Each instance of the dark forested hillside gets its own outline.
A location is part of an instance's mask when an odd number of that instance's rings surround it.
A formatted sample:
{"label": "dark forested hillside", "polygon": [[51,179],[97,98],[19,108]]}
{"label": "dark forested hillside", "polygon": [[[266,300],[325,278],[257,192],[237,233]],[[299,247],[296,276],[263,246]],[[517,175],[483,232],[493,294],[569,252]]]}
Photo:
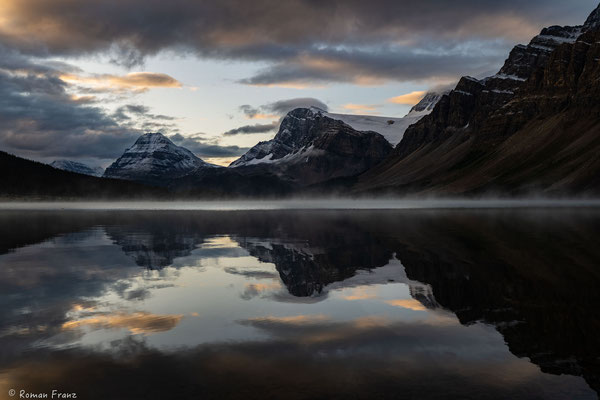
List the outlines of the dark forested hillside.
{"label": "dark forested hillside", "polygon": [[84,198],[88,199],[123,198],[160,198],[166,196],[166,191],[132,182],[118,180],[93,177],[56,169],[47,165],[25,159],[0,151],[0,198],[8,199],[13,198]]}

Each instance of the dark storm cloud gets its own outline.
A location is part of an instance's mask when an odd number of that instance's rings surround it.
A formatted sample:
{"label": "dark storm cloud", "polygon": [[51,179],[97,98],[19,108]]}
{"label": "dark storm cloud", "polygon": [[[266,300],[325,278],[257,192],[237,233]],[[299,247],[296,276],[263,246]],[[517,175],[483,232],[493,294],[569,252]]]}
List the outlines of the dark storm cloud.
{"label": "dark storm cloud", "polygon": [[319,99],[305,97],[307,98],[296,98],[280,100],[256,107],[249,105],[243,105],[239,107],[240,111],[248,118],[253,119],[258,118],[275,117],[279,117],[283,116],[292,110],[298,108],[317,107],[325,111],[328,111],[329,107]]}
{"label": "dark storm cloud", "polygon": [[[0,148],[11,153],[44,161],[58,158],[95,159],[108,160],[117,158],[143,133],[149,131],[159,131],[169,134],[176,134],[177,129],[172,116],[152,113],[149,107],[138,104],[125,104],[109,114],[105,109],[97,106],[93,96],[76,97],[71,94],[73,88],[81,89],[76,85],[63,80],[66,73],[80,73],[78,69],[62,62],[35,62],[14,50],[0,46]],[[220,146],[218,142],[196,138],[185,138],[177,134],[176,138],[181,138],[178,142],[200,156],[213,157],[239,156],[248,149],[236,146]],[[163,74],[137,73],[120,77],[102,75],[102,79],[116,80],[130,86],[159,85],[173,86],[179,83],[171,78],[165,81]],[[97,94],[103,90],[91,89],[90,93]]]}
{"label": "dark storm cloud", "polygon": [[278,125],[277,120],[272,123],[266,124],[261,124],[247,125],[232,129],[222,134],[225,136],[232,136],[242,134],[248,134],[267,133],[277,129]]}
{"label": "dark storm cloud", "polygon": [[226,267],[222,270],[228,274],[239,275],[243,276],[247,278],[258,279],[276,279],[280,276],[276,272],[257,270],[250,270],[240,269],[233,267]]}
{"label": "dark storm cloud", "polygon": [[258,85],[289,84],[299,86],[312,83],[349,82],[368,85],[381,83],[389,80],[412,81],[434,79],[443,81],[450,80],[467,73],[476,76],[480,76],[495,72],[507,55],[505,47],[500,43],[474,43],[457,45],[445,50],[433,47],[416,49],[406,48],[374,48],[366,50],[317,50],[299,57],[276,63],[263,69],[253,76],[238,81],[245,84]]}
{"label": "dark storm cloud", "polygon": [[[554,0],[536,0],[525,2],[514,0],[457,0],[450,3],[442,0],[426,0],[418,2],[387,0],[333,0],[329,1],[297,0],[278,2],[271,0],[244,1],[194,2],[186,0],[93,0],[82,2],[71,0],[8,0],[3,3],[3,20],[0,31],[0,41],[23,52],[39,55],[77,55],[102,52],[109,53],[116,62],[126,65],[139,64],[145,56],[167,49],[186,51],[204,57],[227,59],[269,61],[275,63],[279,70],[249,78],[246,82],[259,84],[276,82],[276,77],[287,63],[308,62],[311,68],[296,68],[303,80],[312,78],[311,70],[318,69],[316,80],[356,81],[380,78],[401,80],[416,79],[412,74],[405,74],[386,69],[381,75],[381,60],[375,64],[362,61],[361,55],[370,55],[369,46],[385,44],[395,53],[402,55],[412,53],[413,63],[418,62],[419,50],[426,46],[440,47],[438,57],[424,57],[420,62],[432,77],[446,72],[445,56],[456,57],[458,53],[447,52],[455,41],[482,40],[497,50],[473,56],[476,65],[496,63],[510,44],[527,39],[545,25],[560,23],[582,23],[587,15],[597,4],[596,0],[581,0],[577,3]],[[323,51],[336,60],[357,65],[343,68],[339,76],[325,73],[318,68]],[[460,73],[472,74],[468,59]],[[283,82],[296,81],[296,77],[285,76]],[[416,75],[418,79],[427,77],[424,71]],[[400,58],[389,55],[392,61]],[[326,62],[325,71],[331,67]]]}
{"label": "dark storm cloud", "polygon": [[[51,63],[35,62],[14,50],[0,46],[0,148],[5,151],[40,160],[60,158],[91,158],[108,160],[118,157],[145,131],[162,131],[166,133],[176,133],[176,127],[172,124],[173,117],[160,114],[153,114],[147,106],[136,104],[129,104],[119,107],[112,115],[94,104],[90,97],[74,97],[69,90],[75,86],[62,80],[66,72],[77,72],[77,68],[64,63]],[[243,154],[247,149],[234,146],[221,146],[217,143],[195,138],[183,138],[180,144],[202,156],[237,156]],[[152,74],[143,74],[144,82]],[[134,84],[140,83],[137,75]],[[129,82],[131,74],[125,77]]]}
{"label": "dark storm cloud", "polygon": [[325,111],[328,111],[328,106],[323,102],[317,99],[313,98],[291,98],[293,99],[280,100],[263,106],[264,109],[279,115],[285,115],[290,111],[297,108],[317,107]]}
{"label": "dark storm cloud", "polygon": [[259,115],[261,111],[257,108],[255,108],[250,105],[243,105],[238,108],[249,118],[252,119]]}
{"label": "dark storm cloud", "polygon": [[68,85],[59,77],[61,72],[47,65],[36,64],[15,52],[0,47],[0,135],[0,146],[4,150],[26,156],[51,157],[87,156],[101,158],[111,158],[120,154],[140,133],[134,130],[121,127],[102,108],[90,106],[72,97],[68,92]]}
{"label": "dark storm cloud", "polygon": [[149,107],[141,105],[137,105],[129,104],[131,105],[126,105],[125,108],[127,111],[138,114],[145,114],[149,112],[150,111]]}
{"label": "dark storm cloud", "polygon": [[298,108],[317,107],[328,112],[328,106],[323,102],[314,98],[294,98],[281,100],[256,107],[249,105],[243,105],[238,108],[247,118],[252,119],[278,118],[269,124],[263,124],[245,125],[228,131],[222,134],[225,136],[232,136],[242,134],[249,134],[266,133],[274,131],[279,127],[280,121],[289,111]]}
{"label": "dark storm cloud", "polygon": [[201,135],[197,135],[189,137],[184,136],[180,134],[176,134],[168,137],[176,144],[185,147],[201,158],[206,157],[229,157],[240,156],[246,152],[249,148],[232,145],[233,146],[223,146],[218,144],[218,142],[213,139],[207,139]]}
{"label": "dark storm cloud", "polygon": [[171,121],[176,119],[174,117],[160,114],[152,114],[150,108],[146,106],[137,104],[128,104],[117,108],[112,115],[112,117],[121,122],[131,120],[132,118],[131,116],[153,121]]}
{"label": "dark storm cloud", "polygon": [[173,117],[160,114],[153,114],[147,106],[136,104],[127,104],[110,113],[101,106],[109,89],[92,87],[85,91],[79,84],[88,80],[107,82],[118,87],[138,89],[148,87],[179,87],[180,83],[167,75],[151,73],[134,73],[123,76],[109,75],[84,77],[81,70],[63,62],[37,60],[0,45],[0,148],[11,153],[43,161],[59,158],[92,159],[109,160],[120,156],[143,132],[150,131],[177,132]]}

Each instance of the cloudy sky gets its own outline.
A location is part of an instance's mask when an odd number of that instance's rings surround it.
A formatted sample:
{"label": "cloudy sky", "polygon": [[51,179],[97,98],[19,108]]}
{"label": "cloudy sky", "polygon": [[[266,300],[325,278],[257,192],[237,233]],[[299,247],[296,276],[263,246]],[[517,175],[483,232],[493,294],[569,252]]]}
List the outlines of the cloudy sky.
{"label": "cloudy sky", "polygon": [[0,0],[0,150],[42,161],[67,158],[105,167],[146,131],[161,131],[208,161],[228,163],[258,141],[273,137],[280,117],[294,107],[316,105],[334,112],[403,116],[423,91],[452,84],[462,75],[485,76],[496,72],[514,44],[527,42],[545,26],[582,24],[599,0],[452,0],[403,1],[399,0],[212,0]]}

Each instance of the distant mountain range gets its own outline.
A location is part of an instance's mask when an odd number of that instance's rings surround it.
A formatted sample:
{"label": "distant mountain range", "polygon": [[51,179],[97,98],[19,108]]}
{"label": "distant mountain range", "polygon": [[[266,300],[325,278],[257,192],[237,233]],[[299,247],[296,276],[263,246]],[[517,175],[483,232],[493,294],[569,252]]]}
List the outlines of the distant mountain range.
{"label": "distant mountain range", "polygon": [[49,164],[49,165],[57,169],[73,172],[81,174],[99,177],[103,175],[104,169],[100,167],[91,167],[85,164],[79,162],[67,160],[56,160]]}
{"label": "distant mountain range", "polygon": [[[164,188],[174,196],[282,196],[301,193],[333,193],[353,195],[393,194],[477,195],[481,194],[514,195],[538,194],[557,195],[592,195],[600,193],[600,12],[600,5],[581,26],[554,26],[546,28],[527,45],[516,45],[497,74],[484,79],[462,77],[454,89],[445,93],[429,93],[403,118],[333,114],[317,108],[301,108],[290,111],[282,120],[278,132],[272,140],[258,143],[227,168],[209,164],[158,132],[143,135],[104,171],[103,177],[131,181]],[[76,162],[62,160],[51,163],[56,168],[88,175],[98,175],[98,171]],[[32,174],[30,180],[42,179]]]}
{"label": "distant mountain range", "polygon": [[297,193],[317,185],[327,188],[329,182],[336,182],[340,179],[352,179],[384,161],[392,152],[394,143],[398,142],[409,125],[431,112],[442,94],[430,93],[403,118],[392,118],[352,115],[332,114],[317,108],[301,108],[290,111],[282,120],[278,132],[272,140],[259,143],[226,168],[206,163],[184,148],[176,146],[166,137],[159,133],[151,133],[141,136],[136,143],[106,170],[105,177],[133,180],[149,184],[168,187],[173,193],[200,196],[279,196]]}

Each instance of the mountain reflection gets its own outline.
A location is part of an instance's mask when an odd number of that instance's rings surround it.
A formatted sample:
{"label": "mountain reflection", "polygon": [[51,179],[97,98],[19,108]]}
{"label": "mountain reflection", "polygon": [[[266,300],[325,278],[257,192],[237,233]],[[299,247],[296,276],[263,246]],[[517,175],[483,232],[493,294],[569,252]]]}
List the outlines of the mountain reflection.
{"label": "mountain reflection", "polygon": [[[162,386],[148,382],[154,397],[193,397],[199,390],[208,397],[232,396],[227,381],[238,379],[240,387],[271,395],[269,381],[296,391],[299,398],[342,396],[352,392],[357,398],[381,396],[400,389],[414,393],[460,395],[467,393],[496,393],[498,397],[527,398],[532,386],[549,398],[589,398],[589,394],[575,383],[563,386],[550,382],[551,375],[581,376],[597,393],[600,389],[600,346],[595,334],[599,331],[600,281],[600,212],[588,210],[570,211],[407,211],[105,212],[0,212],[0,299],[0,369],[7,374],[9,383],[42,388],[53,382],[42,373],[31,373],[50,361],[58,376],[69,377],[76,389],[92,398],[133,398],[145,396],[119,377],[163,376]],[[184,351],[162,352],[146,341],[181,327],[193,337],[197,332],[188,327],[195,318],[227,319],[225,291],[234,283],[239,286],[239,301],[249,305],[258,298],[265,302],[265,315],[241,315],[226,323],[239,326],[234,343],[207,340]],[[168,312],[163,304],[152,304],[154,292],[169,291],[169,300],[182,294],[182,285],[198,291],[214,290],[214,310]],[[113,350],[97,352],[83,345],[86,332],[122,330],[131,335],[107,340]],[[528,358],[547,374],[537,375],[530,363],[505,360],[488,347],[497,330],[515,356]],[[337,307],[318,305],[332,297],[364,307],[364,315],[336,314]],[[410,313],[431,313],[427,320],[392,318],[394,310]],[[380,294],[384,287],[407,286],[407,297]],[[306,307],[314,313],[277,315],[281,307]],[[112,381],[87,374],[93,368],[103,368]],[[451,379],[454,392],[435,383]],[[149,301],[155,312],[139,309]],[[344,379],[360,375],[350,386]],[[432,387],[418,386],[425,379]],[[59,350],[63,344],[70,344],[69,350]],[[193,376],[205,376],[199,384]]]}

